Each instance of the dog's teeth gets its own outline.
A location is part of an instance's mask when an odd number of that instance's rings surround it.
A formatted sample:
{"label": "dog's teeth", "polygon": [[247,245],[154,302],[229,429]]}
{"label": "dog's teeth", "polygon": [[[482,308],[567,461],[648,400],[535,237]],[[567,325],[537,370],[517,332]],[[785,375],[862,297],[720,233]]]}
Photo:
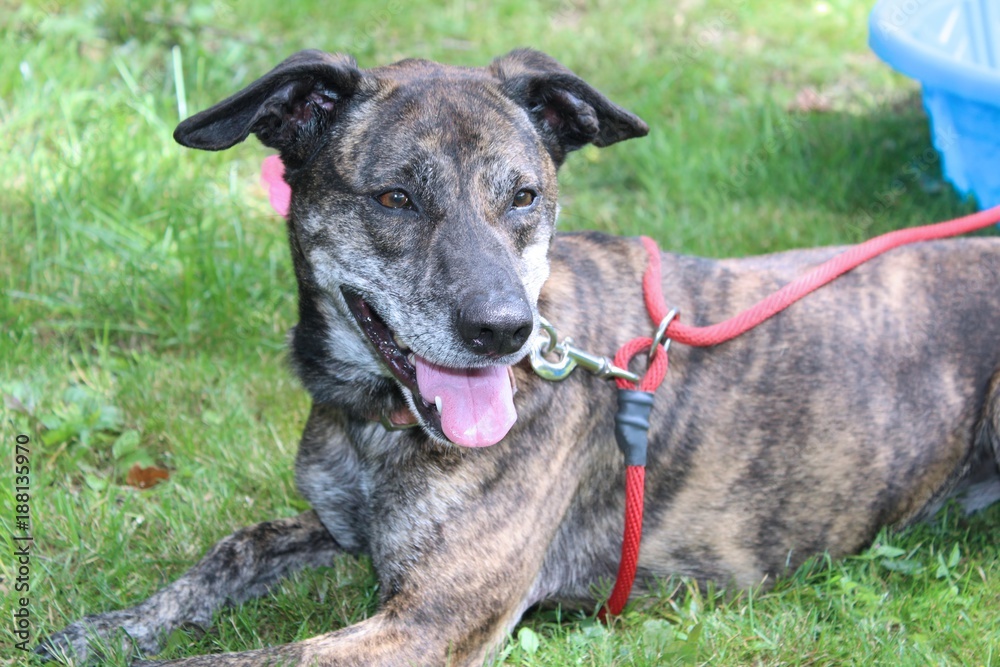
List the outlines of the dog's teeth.
{"label": "dog's teeth", "polygon": [[514,373],[513,368],[514,367],[508,366],[507,371],[508,369],[508,374],[510,383],[512,390],[512,395],[516,395],[518,389]]}
{"label": "dog's teeth", "polygon": [[441,397],[439,396],[435,396],[435,400],[434,402],[437,409],[440,414],[442,412],[443,402]]}
{"label": "dog's teeth", "polygon": [[396,334],[393,331],[392,335],[392,339],[394,343],[399,349],[404,351],[408,350],[407,346],[402,343],[398,338]]}

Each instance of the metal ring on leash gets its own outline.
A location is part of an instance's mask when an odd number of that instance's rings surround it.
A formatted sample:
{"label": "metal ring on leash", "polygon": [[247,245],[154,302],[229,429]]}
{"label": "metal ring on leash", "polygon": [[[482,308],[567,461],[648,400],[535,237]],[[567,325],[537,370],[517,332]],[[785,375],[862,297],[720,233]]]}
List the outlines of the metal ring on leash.
{"label": "metal ring on leash", "polygon": [[672,339],[666,337],[666,331],[670,324],[679,314],[679,309],[673,307],[661,321],[654,336],[652,344],[649,351],[647,364],[652,364],[657,347],[663,343],[665,353],[669,350]]}

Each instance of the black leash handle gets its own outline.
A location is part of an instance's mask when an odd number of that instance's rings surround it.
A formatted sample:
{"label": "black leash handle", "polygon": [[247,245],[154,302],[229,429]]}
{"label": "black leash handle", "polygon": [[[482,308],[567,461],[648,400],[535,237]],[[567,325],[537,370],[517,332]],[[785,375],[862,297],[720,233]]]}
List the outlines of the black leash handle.
{"label": "black leash handle", "polygon": [[649,418],[653,404],[654,394],[642,391],[625,389],[618,389],[618,411],[615,417],[615,436],[618,446],[624,454],[626,466],[645,466],[647,457],[648,433],[650,426]]}

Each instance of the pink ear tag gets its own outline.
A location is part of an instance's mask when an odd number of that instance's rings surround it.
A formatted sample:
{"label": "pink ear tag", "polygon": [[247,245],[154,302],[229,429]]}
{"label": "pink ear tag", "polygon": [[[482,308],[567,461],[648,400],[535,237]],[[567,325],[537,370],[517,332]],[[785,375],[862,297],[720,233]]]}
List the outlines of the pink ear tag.
{"label": "pink ear tag", "polygon": [[261,172],[261,182],[268,189],[270,205],[281,216],[288,217],[290,208],[291,188],[284,179],[284,166],[279,155],[273,155],[266,158],[263,162]]}

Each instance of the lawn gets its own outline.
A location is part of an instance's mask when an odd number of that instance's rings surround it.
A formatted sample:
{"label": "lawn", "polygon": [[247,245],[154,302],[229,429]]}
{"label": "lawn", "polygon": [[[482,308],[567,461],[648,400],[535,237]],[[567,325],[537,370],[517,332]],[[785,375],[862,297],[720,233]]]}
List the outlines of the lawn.
{"label": "lawn", "polygon": [[[915,83],[890,72],[866,47],[868,1],[633,0],[624,5],[606,0],[453,0],[445,4],[391,0],[324,2],[27,2],[0,1],[0,132],[6,151],[0,167],[0,384],[4,474],[0,495],[0,664],[31,664],[14,632],[20,597],[27,596],[31,642],[88,613],[133,605],[187,569],[214,541],[249,523],[297,513],[307,507],[292,485],[292,461],[310,400],[285,367],[282,341],[295,316],[294,283],[283,227],[258,184],[258,167],[269,151],[252,141],[219,155],[182,150],[170,137],[177,120],[234,92],[301,47],[351,52],[364,67],[416,56],[473,66],[525,44],[548,52],[650,124],[650,136],[600,151],[588,149],[570,157],[562,172],[562,228],[651,235],[673,251],[722,257],[861,240],[883,231],[952,217],[973,210],[942,181]],[[947,510],[932,523],[880,536],[871,550],[843,562],[814,561],[769,591],[731,595],[693,590],[685,581],[663,581],[662,594],[635,601],[609,629],[583,614],[549,610],[528,616],[498,662],[512,665],[842,665],[1000,665],[1000,507],[967,519]],[[378,590],[368,564],[343,558],[330,568],[295,575],[267,597],[221,613],[207,634],[179,630],[171,639],[164,657],[246,649],[304,638],[360,619],[373,612]],[[17,590],[15,460],[18,434],[30,438],[31,591]],[[136,463],[168,470],[169,479],[147,490],[129,484],[128,470]]]}

